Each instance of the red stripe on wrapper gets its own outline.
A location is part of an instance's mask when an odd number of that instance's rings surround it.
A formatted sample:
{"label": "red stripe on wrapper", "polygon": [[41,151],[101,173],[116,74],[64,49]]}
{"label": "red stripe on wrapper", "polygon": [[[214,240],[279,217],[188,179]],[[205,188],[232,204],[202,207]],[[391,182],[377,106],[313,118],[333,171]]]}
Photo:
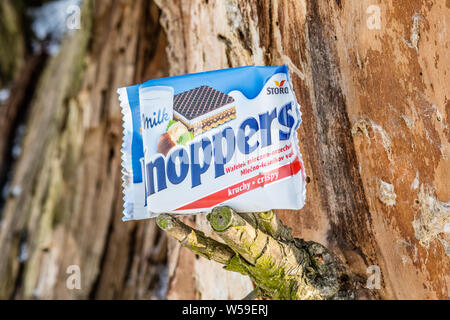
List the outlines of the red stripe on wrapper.
{"label": "red stripe on wrapper", "polygon": [[283,179],[297,174],[302,168],[299,158],[297,157],[294,161],[289,164],[283,166],[248,179],[229,187],[211,194],[203,198],[190,203],[174,210],[174,211],[211,208],[238,196],[253,190],[270,184]]}

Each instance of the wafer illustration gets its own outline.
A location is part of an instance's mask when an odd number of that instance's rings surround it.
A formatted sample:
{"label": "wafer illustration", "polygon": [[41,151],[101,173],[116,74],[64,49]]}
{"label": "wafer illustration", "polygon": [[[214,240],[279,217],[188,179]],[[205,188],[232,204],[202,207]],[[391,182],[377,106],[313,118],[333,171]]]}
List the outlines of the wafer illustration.
{"label": "wafer illustration", "polygon": [[174,118],[179,121],[180,121],[191,131],[196,135],[200,134],[236,118],[236,113],[235,100],[230,96],[208,86],[203,86],[175,95],[174,100]]}

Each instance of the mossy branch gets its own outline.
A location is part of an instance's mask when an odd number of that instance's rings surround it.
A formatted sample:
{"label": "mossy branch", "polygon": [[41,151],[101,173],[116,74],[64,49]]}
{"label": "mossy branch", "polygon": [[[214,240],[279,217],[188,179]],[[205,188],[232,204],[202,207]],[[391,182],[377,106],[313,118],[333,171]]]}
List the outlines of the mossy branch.
{"label": "mossy branch", "polygon": [[181,221],[169,215],[162,215],[157,218],[157,223],[160,228],[167,232],[176,239],[184,246],[196,253],[210,260],[213,260],[222,264],[228,264],[236,253],[227,246],[204,235],[204,233],[194,229],[181,222]]}
{"label": "mossy branch", "polygon": [[273,211],[257,213],[237,213],[229,207],[217,207],[208,216],[209,223],[218,236],[224,240],[224,244],[205,236],[202,232],[195,230],[169,215],[161,215],[157,221],[158,225],[174,237],[182,244],[196,253],[225,265],[225,269],[238,272],[250,276],[257,286],[256,293],[274,299],[345,299],[354,298],[353,289],[349,284],[349,278],[346,270],[337,258],[322,245],[293,238],[289,229],[281,223]]}
{"label": "mossy branch", "polygon": [[282,222],[278,218],[273,210],[268,211],[251,213],[240,213],[241,216],[254,227],[266,233],[274,238],[278,240],[289,241],[293,240],[292,234],[290,228],[282,224]]}

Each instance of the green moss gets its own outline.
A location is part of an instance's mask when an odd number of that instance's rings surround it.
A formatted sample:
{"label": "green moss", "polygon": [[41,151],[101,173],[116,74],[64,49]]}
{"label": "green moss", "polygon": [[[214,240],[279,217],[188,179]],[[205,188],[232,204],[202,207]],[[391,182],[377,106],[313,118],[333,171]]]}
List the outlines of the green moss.
{"label": "green moss", "polygon": [[261,257],[255,265],[250,264],[238,255],[236,254],[224,268],[229,271],[239,272],[244,275],[249,275],[260,287],[266,296],[273,299],[298,299],[297,292],[297,277],[287,275],[285,268],[276,265],[270,257]]}
{"label": "green moss", "polygon": [[[206,248],[205,244],[200,242],[195,231],[193,230],[192,230],[187,239],[188,243],[188,245],[192,247],[193,248],[199,249],[203,249]],[[200,237],[204,236],[198,231],[197,232],[199,233],[199,237]],[[211,249],[213,249],[212,247]]]}
{"label": "green moss", "polygon": [[170,218],[164,215],[161,215],[157,217],[156,222],[159,227],[164,230],[168,229],[169,223]]}
{"label": "green moss", "polygon": [[260,212],[257,214],[263,219],[269,221],[273,218],[274,214],[274,213],[271,209],[270,211]]}
{"label": "green moss", "polygon": [[237,253],[229,262],[228,264],[224,266],[224,269],[230,271],[237,272],[243,275],[248,275],[247,268],[248,264],[243,261]]}
{"label": "green moss", "polygon": [[278,265],[271,256],[263,256],[258,259],[255,265],[247,265],[246,268],[248,275],[261,287],[268,297],[279,300],[322,299],[321,298],[314,289],[307,284],[302,274],[300,265],[298,271],[294,273],[286,267]]}
{"label": "green moss", "polygon": [[0,3],[0,48],[2,48],[0,55],[0,88],[8,84],[16,76],[24,62],[25,54],[25,43],[23,35],[22,25],[18,9],[13,6],[14,3],[9,0],[2,0]]}
{"label": "green moss", "polygon": [[208,215],[208,220],[215,231],[220,232],[227,230],[230,227],[232,223],[232,216],[231,209],[227,207],[219,207],[214,209],[213,209],[211,213]]}

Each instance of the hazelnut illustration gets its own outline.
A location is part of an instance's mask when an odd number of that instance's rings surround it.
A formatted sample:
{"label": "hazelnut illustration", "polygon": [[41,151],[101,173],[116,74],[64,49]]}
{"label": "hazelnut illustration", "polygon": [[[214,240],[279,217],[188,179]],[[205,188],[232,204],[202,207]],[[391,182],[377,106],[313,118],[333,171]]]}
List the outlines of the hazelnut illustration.
{"label": "hazelnut illustration", "polygon": [[157,152],[165,155],[166,156],[172,148],[176,146],[181,136],[189,132],[186,126],[179,122],[175,122],[168,128],[168,132],[161,135],[158,141],[157,148]]}
{"label": "hazelnut illustration", "polygon": [[188,132],[188,130],[186,126],[183,123],[179,122],[174,122],[168,129],[168,134],[172,137],[175,142],[184,134]]}
{"label": "hazelnut illustration", "polygon": [[171,149],[176,146],[176,143],[174,142],[169,134],[170,133],[165,133],[161,135],[158,141],[157,148],[157,152],[165,155],[166,156]]}

